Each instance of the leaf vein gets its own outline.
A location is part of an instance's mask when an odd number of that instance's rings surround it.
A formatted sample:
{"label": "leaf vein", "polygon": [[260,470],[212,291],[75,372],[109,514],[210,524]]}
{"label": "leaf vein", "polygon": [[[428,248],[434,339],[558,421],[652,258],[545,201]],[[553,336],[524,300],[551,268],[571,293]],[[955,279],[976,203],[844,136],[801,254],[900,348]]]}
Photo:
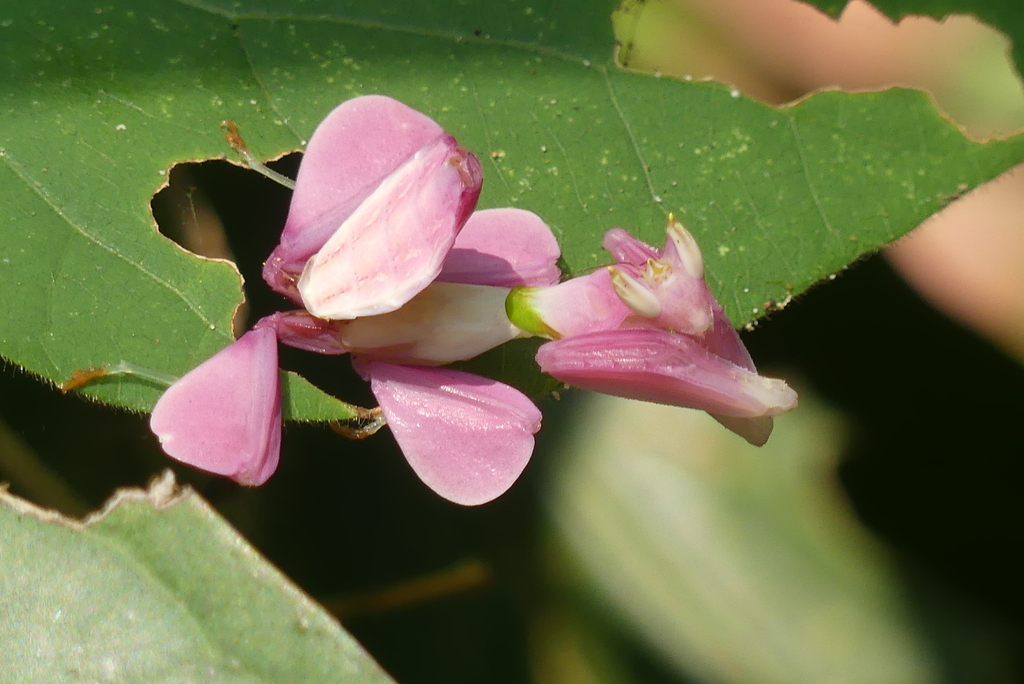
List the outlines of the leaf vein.
{"label": "leaf vein", "polygon": [[739,170],[737,168],[734,172],[738,182],[744,193],[747,201],[753,213],[755,224],[758,228],[767,242],[783,264],[783,268],[791,275],[796,275],[797,271],[792,266],[789,259],[789,255],[780,248],[778,240],[773,239],[771,232],[764,223],[751,193],[747,184]]}
{"label": "leaf vein", "polygon": [[103,89],[99,89],[98,93],[115,101],[124,106],[136,111],[145,117],[162,123],[167,124],[192,133],[202,135],[203,132],[184,125],[165,117],[160,117],[148,112],[133,102],[125,98],[120,97]]}
{"label": "leaf vein", "polygon": [[471,44],[508,47],[532,53],[576,63],[587,67],[591,66],[591,61],[586,58],[542,45],[513,39],[499,39],[479,37],[469,33],[395,25],[379,21],[352,18],[326,14],[314,15],[295,13],[254,12],[242,13],[233,13],[221,8],[209,6],[200,0],[173,0],[179,4],[220,16],[236,23],[243,21],[258,21],[277,22],[284,21],[307,22],[325,22],[372,30],[379,30],[438,39],[459,44]]}
{"label": "leaf vein", "polygon": [[[472,89],[473,97],[481,123],[487,148],[489,152],[495,152],[495,150],[489,129],[487,120],[479,100],[477,89],[474,82]],[[491,160],[491,164],[511,197],[513,191],[500,166],[492,155]]]}
{"label": "leaf vein", "polygon": [[805,179],[813,201],[824,224],[830,233],[836,233],[824,210],[817,192],[812,181],[810,170],[804,151],[802,141],[800,137],[795,117],[791,115],[789,118],[791,128]]}
{"label": "leaf vein", "polygon": [[161,286],[167,289],[178,297],[207,325],[214,325],[212,321],[203,313],[202,309],[178,288],[168,281],[148,269],[140,262],[135,260],[92,234],[68,216],[39,183],[30,177],[21,166],[5,151],[0,157],[8,168],[28,187],[59,217],[74,231],[106,252],[130,265]]}
{"label": "leaf vein", "polygon": [[241,28],[236,25],[233,29],[233,34],[238,42],[239,47],[243,54],[252,76],[258,86],[262,92],[272,110],[278,117],[284,126],[289,129],[299,142],[305,140],[292,126],[289,118],[281,110],[276,99],[273,96],[263,80],[260,76],[250,52],[246,46],[244,38],[242,34]]}
{"label": "leaf vein", "polygon": [[660,199],[655,190],[650,172],[650,168],[645,159],[638,141],[626,116],[619,103],[610,78],[607,69],[601,67],[601,72],[604,77],[610,101],[627,134],[636,155],[647,184],[652,200],[656,203],[660,203]]}
{"label": "leaf vein", "polygon": [[582,196],[573,164],[564,146],[552,128],[547,127],[548,132],[558,147],[562,155],[569,172],[574,192],[584,214],[590,214],[587,205]]}

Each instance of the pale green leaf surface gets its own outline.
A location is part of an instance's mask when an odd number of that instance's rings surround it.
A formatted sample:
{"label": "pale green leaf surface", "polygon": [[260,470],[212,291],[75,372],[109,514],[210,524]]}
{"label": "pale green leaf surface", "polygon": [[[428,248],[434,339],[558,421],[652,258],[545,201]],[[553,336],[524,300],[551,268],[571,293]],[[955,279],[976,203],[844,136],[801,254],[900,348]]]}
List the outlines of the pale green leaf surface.
{"label": "pale green leaf surface", "polygon": [[931,684],[941,681],[937,659],[911,612],[910,599],[888,557],[856,519],[840,492],[834,471],[845,433],[840,417],[824,409],[809,392],[801,392],[801,409],[777,418],[773,436],[763,448],[752,447],[704,413],[598,395],[589,396],[565,442],[566,449],[547,499],[559,535],[566,541],[571,559],[562,580],[581,598],[597,597],[613,607],[644,643],[688,675],[707,682],[775,684]]}
{"label": "pale green leaf surface", "polygon": [[[937,115],[925,96],[904,90],[864,95],[824,93],[783,111],[755,103],[721,86],[625,73],[611,64],[610,2],[321,2],[183,3],[166,0],[128,0],[96,8],[44,0],[0,10],[0,287],[7,306],[0,315],[0,354],[42,376],[63,381],[73,370],[125,360],[178,376],[230,341],[230,317],[240,299],[239,275],[228,265],[194,258],[155,232],[147,203],[174,162],[228,154],[217,124],[234,118],[255,152],[267,158],[301,146],[321,118],[343,99],[371,92],[390,94],[435,117],[483,160],[486,180],[482,206],[514,205],[537,211],[553,226],[574,274],[606,263],[599,240],[606,229],[619,225],[660,244],[667,211],[674,211],[696,235],[705,250],[710,282],[737,326],[756,318],[767,300],[783,301],[866,252],[900,236],[950,200],[1024,159],[1024,139],[974,144]],[[146,410],[160,391],[143,382],[118,379],[86,390],[107,401]],[[299,419],[351,417],[350,409],[307,385],[285,411]]]}
{"label": "pale green leaf surface", "polygon": [[84,525],[42,510],[0,491],[0,632],[4,652],[0,682],[107,682],[151,684],[195,682],[245,684],[279,682],[283,684],[342,682],[384,684],[392,681],[330,615],[304,595],[239,536],[214,510],[192,491],[175,492],[169,473],[149,491],[122,490],[107,511]]}

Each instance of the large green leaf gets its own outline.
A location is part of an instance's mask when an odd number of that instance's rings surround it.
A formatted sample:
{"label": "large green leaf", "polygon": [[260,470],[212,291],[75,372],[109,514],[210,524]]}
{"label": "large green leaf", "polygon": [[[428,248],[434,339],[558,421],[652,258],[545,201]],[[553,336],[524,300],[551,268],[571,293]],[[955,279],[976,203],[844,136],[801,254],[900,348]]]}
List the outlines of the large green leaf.
{"label": "large green leaf", "polygon": [[[202,260],[186,253],[154,230],[147,203],[174,162],[227,154],[218,123],[235,119],[255,152],[267,157],[300,147],[320,119],[338,102],[373,91],[395,96],[435,117],[486,162],[483,206],[516,205],[539,212],[559,235],[568,267],[577,273],[603,263],[599,237],[611,226],[625,226],[652,242],[660,242],[667,211],[673,211],[692,229],[705,249],[711,284],[737,325],[755,319],[769,299],[781,302],[868,251],[905,233],[945,203],[1024,159],[1024,138],[980,144],[968,141],[918,93],[896,90],[874,94],[822,93],[784,111],[755,103],[724,87],[623,72],[611,62],[610,1],[493,2],[449,0],[371,3],[286,0],[218,3],[129,0],[97,7],[44,0],[11,4],[0,13],[0,232],[0,354],[39,375],[63,381],[73,370],[123,360],[178,375],[230,342],[230,317],[240,298],[239,277],[230,265]],[[107,401],[139,409],[150,408],[160,389],[129,378],[100,383],[86,391]],[[307,419],[350,416],[347,408],[294,378],[304,405],[289,402],[289,415]]]}
{"label": "large green leaf", "polygon": [[[940,19],[952,14],[961,14],[972,15],[1007,34],[1013,44],[1012,52],[1019,73],[1024,71],[1024,13],[1019,2],[1015,0],[873,0],[872,4],[893,20],[897,21],[907,15],[925,15]],[[848,3],[848,0],[805,0],[810,4],[814,5],[833,16],[839,16]]]}
{"label": "large green leaf", "polygon": [[339,682],[384,684],[392,681],[327,612],[307,598],[251,547],[192,490],[176,491],[169,472],[148,492],[124,489],[104,512],[81,525],[0,491],[0,640],[4,654],[0,682],[235,683],[279,682],[283,684]]}

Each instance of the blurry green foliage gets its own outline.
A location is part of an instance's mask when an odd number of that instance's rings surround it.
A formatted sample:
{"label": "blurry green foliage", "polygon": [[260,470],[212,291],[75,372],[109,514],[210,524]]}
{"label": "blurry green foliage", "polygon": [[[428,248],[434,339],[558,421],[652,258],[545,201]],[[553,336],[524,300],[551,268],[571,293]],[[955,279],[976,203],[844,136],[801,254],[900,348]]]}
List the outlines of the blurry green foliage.
{"label": "blurry green foliage", "polygon": [[162,683],[201,681],[213,684],[333,682],[385,684],[392,681],[335,620],[274,569],[192,490],[177,491],[169,471],[147,491],[122,489],[103,513],[80,524],[0,491],[0,629],[4,653],[1,682],[104,681]]}
{"label": "blurry green foliage", "polygon": [[650,644],[682,673],[695,674],[710,682],[911,684],[940,681],[937,664],[914,620],[898,578],[885,554],[857,523],[834,482],[836,461],[845,439],[840,417],[817,405],[812,394],[803,391],[800,410],[778,418],[773,438],[760,450],[728,432],[704,413],[592,395],[565,438],[567,457],[555,477],[550,504],[556,527],[574,558],[575,575],[563,577],[576,597],[590,596],[586,581],[630,623],[642,642]]}

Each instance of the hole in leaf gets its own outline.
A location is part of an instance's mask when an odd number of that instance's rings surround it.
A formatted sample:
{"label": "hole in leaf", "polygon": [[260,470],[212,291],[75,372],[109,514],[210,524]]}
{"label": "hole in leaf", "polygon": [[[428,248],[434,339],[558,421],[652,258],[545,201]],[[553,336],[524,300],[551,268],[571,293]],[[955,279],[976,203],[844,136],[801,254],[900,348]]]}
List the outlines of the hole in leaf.
{"label": "hole in leaf", "polygon": [[918,88],[932,93],[938,106],[979,140],[1010,133],[1024,125],[1024,89],[1010,52],[1010,39],[972,16],[951,15],[939,21],[927,16],[907,16],[896,23],[868,1],[856,0],[841,4],[845,10],[834,20],[809,4],[781,0],[762,0],[756,3],[733,0],[711,3],[649,2],[642,0],[623,0],[612,16],[620,65],[661,75],[700,80],[707,78],[730,84],[750,97],[778,106],[796,100],[815,90],[835,87],[849,91],[882,90],[895,86]]}
{"label": "hole in leaf", "polygon": [[[180,163],[171,169],[168,185],[154,196],[150,206],[161,233],[191,252],[205,257],[229,259],[234,262],[244,279],[245,304],[236,315],[233,328],[236,337],[248,330],[262,317],[276,311],[297,308],[294,303],[270,289],[262,279],[263,263],[278,243],[287,215],[292,191],[251,170],[220,160]],[[366,406],[377,405],[365,383],[352,371],[348,358],[324,356],[281,346],[281,368],[296,371],[327,392],[345,401]],[[294,152],[268,164],[274,170],[291,178],[295,177],[302,154]]]}

